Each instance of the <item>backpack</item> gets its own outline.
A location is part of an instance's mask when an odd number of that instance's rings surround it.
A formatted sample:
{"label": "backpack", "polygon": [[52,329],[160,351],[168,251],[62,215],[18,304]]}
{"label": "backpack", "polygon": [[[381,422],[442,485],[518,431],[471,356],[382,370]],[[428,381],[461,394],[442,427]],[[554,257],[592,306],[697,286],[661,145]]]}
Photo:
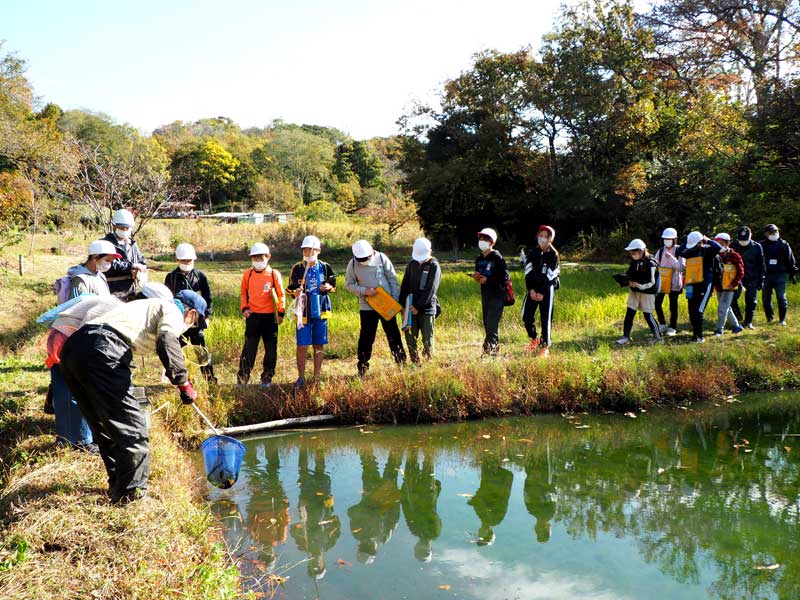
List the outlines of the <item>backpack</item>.
{"label": "backpack", "polygon": [[56,296],[57,305],[61,305],[69,300],[71,284],[71,276],[65,275],[55,280],[53,287],[54,292]]}
{"label": "backpack", "polygon": [[504,304],[506,307],[515,305],[515,296],[512,281],[508,273],[505,285]]}

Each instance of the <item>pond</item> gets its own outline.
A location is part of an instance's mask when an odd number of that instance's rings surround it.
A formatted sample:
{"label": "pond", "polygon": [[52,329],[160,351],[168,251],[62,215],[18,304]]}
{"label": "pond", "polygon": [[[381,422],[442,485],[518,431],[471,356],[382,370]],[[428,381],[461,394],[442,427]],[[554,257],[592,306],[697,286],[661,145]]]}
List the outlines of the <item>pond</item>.
{"label": "pond", "polygon": [[244,440],[247,450],[238,484],[226,491],[209,488],[208,498],[222,521],[226,543],[240,559],[246,588],[270,595],[270,573],[286,578],[274,597],[287,599],[422,598],[530,599],[549,598],[800,598],[800,539],[798,535],[800,463],[800,394],[734,397],[696,409],[629,414],[542,416],[428,426],[368,427],[286,432]]}

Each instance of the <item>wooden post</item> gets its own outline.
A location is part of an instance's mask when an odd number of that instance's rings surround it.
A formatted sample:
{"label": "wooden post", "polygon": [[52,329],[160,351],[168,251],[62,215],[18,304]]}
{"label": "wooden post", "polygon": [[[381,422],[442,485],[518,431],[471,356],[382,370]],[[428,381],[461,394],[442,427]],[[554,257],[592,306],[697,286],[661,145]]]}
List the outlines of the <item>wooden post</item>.
{"label": "wooden post", "polygon": [[18,254],[18,267],[19,275],[22,276],[24,275],[24,258],[22,254]]}

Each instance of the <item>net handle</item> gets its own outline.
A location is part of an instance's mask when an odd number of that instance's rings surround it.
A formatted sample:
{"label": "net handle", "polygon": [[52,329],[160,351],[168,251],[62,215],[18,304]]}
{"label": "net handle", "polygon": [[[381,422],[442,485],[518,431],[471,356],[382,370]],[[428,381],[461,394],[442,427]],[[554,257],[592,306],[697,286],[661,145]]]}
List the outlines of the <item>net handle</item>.
{"label": "net handle", "polygon": [[206,416],[199,408],[196,403],[192,402],[192,406],[195,410],[216,435],[221,435],[218,429],[214,427],[214,426]]}

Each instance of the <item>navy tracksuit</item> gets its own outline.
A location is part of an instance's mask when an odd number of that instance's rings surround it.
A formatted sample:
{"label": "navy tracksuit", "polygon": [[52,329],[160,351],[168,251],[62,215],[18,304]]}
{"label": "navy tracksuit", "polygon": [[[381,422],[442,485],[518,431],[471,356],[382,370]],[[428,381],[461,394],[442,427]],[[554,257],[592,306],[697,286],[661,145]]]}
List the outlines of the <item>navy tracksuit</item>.
{"label": "navy tracksuit", "polygon": [[722,248],[720,244],[713,240],[698,243],[695,247],[688,249],[682,244],[676,251],[676,256],[681,256],[687,259],[698,257],[703,257],[703,278],[702,282],[686,285],[686,292],[689,316],[693,331],[694,339],[703,339],[703,318],[705,309],[712,295],[713,285],[714,260]]}
{"label": "navy tracksuit", "polygon": [[[522,319],[530,339],[535,340],[537,336],[535,324],[535,317],[537,308],[540,314],[541,330],[541,346],[548,347],[551,342],[550,336],[553,312],[554,292],[559,286],[559,256],[556,250],[551,246],[544,251],[538,246],[526,250],[526,261],[524,267],[526,287],[528,291],[525,296],[522,309]],[[531,290],[543,295],[543,299],[539,301],[531,300],[530,295]]]}
{"label": "navy tracksuit", "polygon": [[[734,244],[734,249],[741,255],[744,266],[744,276],[742,281],[743,291],[741,286],[735,293],[731,308],[737,319],[745,326],[752,323],[757,304],[758,291],[764,288],[766,272],[763,247],[757,242],[751,241],[748,245]],[[745,312],[743,317],[737,301],[743,292],[745,296]]]}
{"label": "navy tracksuit", "polygon": [[773,321],[774,313],[772,305],[772,296],[774,290],[777,300],[780,321],[785,321],[788,307],[786,292],[787,278],[794,277],[797,270],[796,262],[789,244],[780,237],[777,241],[763,240],[760,243],[763,248],[766,267],[766,276],[762,296],[765,314],[767,321]]}

